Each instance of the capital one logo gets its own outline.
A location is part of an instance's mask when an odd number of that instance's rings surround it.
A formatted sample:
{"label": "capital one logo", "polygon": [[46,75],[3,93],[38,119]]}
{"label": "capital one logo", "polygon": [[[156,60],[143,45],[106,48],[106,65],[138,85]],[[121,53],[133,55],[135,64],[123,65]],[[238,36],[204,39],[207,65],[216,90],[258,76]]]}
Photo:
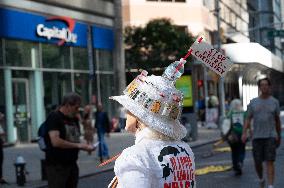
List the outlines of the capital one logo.
{"label": "capital one logo", "polygon": [[59,42],[58,40],[57,45],[61,46],[62,45],[66,42],[76,43],[77,41],[77,34],[73,33],[72,33],[75,27],[75,20],[72,19],[67,17],[59,16],[55,16],[47,19],[46,21],[53,21],[55,20],[64,22],[67,26],[67,28],[61,28],[61,29],[55,26],[51,27],[51,28],[46,26],[43,24],[38,24],[37,27],[36,31],[38,35],[38,36],[45,37],[49,40],[54,39],[59,39]]}

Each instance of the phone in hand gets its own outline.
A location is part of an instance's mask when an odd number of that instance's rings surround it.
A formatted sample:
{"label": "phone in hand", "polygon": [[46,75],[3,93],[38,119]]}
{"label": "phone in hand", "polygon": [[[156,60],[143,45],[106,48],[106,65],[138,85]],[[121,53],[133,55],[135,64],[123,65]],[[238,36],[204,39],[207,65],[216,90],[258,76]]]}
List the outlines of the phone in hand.
{"label": "phone in hand", "polygon": [[93,145],[94,150],[97,146],[98,146],[100,142],[99,141],[95,143]]}

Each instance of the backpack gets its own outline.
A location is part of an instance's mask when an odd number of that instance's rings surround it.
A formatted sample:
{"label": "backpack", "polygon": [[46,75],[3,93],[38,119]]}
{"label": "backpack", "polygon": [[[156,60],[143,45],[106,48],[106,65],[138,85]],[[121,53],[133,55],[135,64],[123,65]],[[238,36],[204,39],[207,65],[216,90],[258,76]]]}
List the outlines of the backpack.
{"label": "backpack", "polygon": [[48,131],[46,121],[44,121],[40,126],[38,130],[38,141],[37,139],[38,145],[40,149],[41,150],[45,152],[49,149],[49,145],[47,144],[46,137],[48,133]]}

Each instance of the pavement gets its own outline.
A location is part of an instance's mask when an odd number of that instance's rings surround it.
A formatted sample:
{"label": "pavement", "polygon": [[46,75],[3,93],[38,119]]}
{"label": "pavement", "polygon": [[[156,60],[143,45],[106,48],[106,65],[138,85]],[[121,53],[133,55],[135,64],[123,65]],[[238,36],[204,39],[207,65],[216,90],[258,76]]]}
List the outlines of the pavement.
{"label": "pavement", "polygon": [[[27,170],[26,179],[26,183],[24,187],[33,188],[46,187],[47,183],[46,181],[41,180],[41,159],[44,159],[44,152],[41,151],[36,143],[32,143],[30,144],[21,144],[10,147],[4,148],[4,157],[3,176],[9,183],[9,185],[1,186],[1,188],[6,188],[18,187],[16,183],[15,170],[14,162],[18,155],[22,156],[26,162],[26,172]],[[97,152],[93,152],[90,156],[85,152],[80,152],[79,157],[78,163],[80,171],[80,178],[91,176],[107,171],[112,170],[114,164],[113,162],[103,167],[97,167],[100,163]],[[109,137],[106,138],[106,141],[109,147],[110,155],[111,157],[119,153],[125,148],[130,146],[134,144],[134,136],[127,133],[111,133]],[[215,142],[220,139],[220,131],[217,129],[208,129],[204,127],[199,127],[197,140],[188,142],[189,145],[193,148],[199,147],[208,144]]]}

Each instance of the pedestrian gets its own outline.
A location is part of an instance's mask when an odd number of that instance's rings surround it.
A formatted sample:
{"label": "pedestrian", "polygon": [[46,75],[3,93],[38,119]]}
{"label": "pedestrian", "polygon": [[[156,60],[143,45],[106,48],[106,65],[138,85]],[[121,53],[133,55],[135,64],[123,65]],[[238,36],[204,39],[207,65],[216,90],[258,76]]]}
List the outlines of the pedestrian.
{"label": "pedestrian", "polygon": [[103,107],[101,103],[100,102],[97,106],[97,110],[95,114],[95,120],[96,118],[95,127],[97,130],[98,139],[99,143],[99,147],[98,154],[101,162],[104,162],[104,160],[109,159],[109,154],[108,147],[105,141],[105,135],[106,133],[109,135],[111,129],[109,119],[107,114],[103,109]]}
{"label": "pedestrian", "polygon": [[3,145],[4,142],[3,137],[5,136],[5,132],[2,126],[3,118],[4,120],[4,113],[3,115],[0,111],[0,184],[8,184],[7,182],[3,177],[3,159],[4,161]]}
{"label": "pedestrian", "polygon": [[198,110],[199,120],[201,121],[201,125],[204,126],[205,122],[205,113],[206,109],[205,102],[205,98],[202,96],[201,95],[198,101]]}
{"label": "pedestrian", "polygon": [[46,161],[46,168],[48,184],[48,188],[76,188],[78,183],[79,170],[77,164],[79,150],[90,151],[94,150],[93,146],[85,143],[80,143],[80,132],[79,121],[77,116],[78,112],[81,102],[81,98],[78,94],[74,93],[67,93],[63,98],[61,106],[59,106],[58,110],[53,111],[48,117],[46,121],[46,125],[48,130],[47,143],[49,147],[45,153]]}
{"label": "pedestrian", "polygon": [[251,100],[248,106],[246,119],[242,137],[244,143],[248,137],[247,132],[251,128],[250,124],[253,119],[253,129],[251,133],[252,137],[253,154],[256,172],[258,176],[260,185],[261,188],[265,187],[265,181],[263,175],[263,162],[267,163],[266,164],[268,188],[273,188],[274,180],[275,169],[274,165],[276,154],[276,150],[279,146],[281,141],[281,127],[279,113],[280,115],[280,109],[278,100],[271,96],[270,91],[271,83],[269,78],[263,78],[258,81],[258,87],[260,91],[260,96]]}
{"label": "pedestrian", "polygon": [[218,111],[219,101],[217,96],[213,95],[213,93],[211,93],[209,94],[208,103],[208,108],[206,112],[206,127],[209,129],[213,128],[217,128],[218,116]]}
{"label": "pedestrian", "polygon": [[123,150],[122,154],[118,157],[115,163],[114,170],[116,176],[112,181],[109,187],[117,186],[119,188],[127,187],[128,188],[147,188],[170,187],[182,187],[195,188],[195,166],[193,153],[189,145],[181,140],[186,134],[186,128],[180,123],[179,118],[182,112],[182,93],[176,89],[174,85],[177,78],[168,77],[167,75],[161,76],[147,76],[147,71],[142,71],[142,73],[128,85],[122,96],[115,96],[111,98],[117,101],[127,109],[126,131],[134,134],[136,138],[134,145]]}
{"label": "pedestrian", "polygon": [[242,168],[245,156],[245,142],[242,142],[242,135],[245,117],[246,113],[243,109],[241,100],[237,99],[235,99],[231,101],[230,105],[230,109],[227,115],[227,117],[230,121],[230,130],[226,140],[227,140],[230,146],[231,150],[233,168],[234,172],[235,170],[235,175],[242,175]]}
{"label": "pedestrian", "polygon": [[[90,105],[86,105],[84,109],[84,113],[83,115],[82,122],[84,133],[84,139],[85,139],[87,144],[91,144],[91,145],[93,144],[94,136],[94,129],[92,123],[91,115],[92,111],[92,109]],[[91,151],[88,151],[89,155],[91,154]]]}

